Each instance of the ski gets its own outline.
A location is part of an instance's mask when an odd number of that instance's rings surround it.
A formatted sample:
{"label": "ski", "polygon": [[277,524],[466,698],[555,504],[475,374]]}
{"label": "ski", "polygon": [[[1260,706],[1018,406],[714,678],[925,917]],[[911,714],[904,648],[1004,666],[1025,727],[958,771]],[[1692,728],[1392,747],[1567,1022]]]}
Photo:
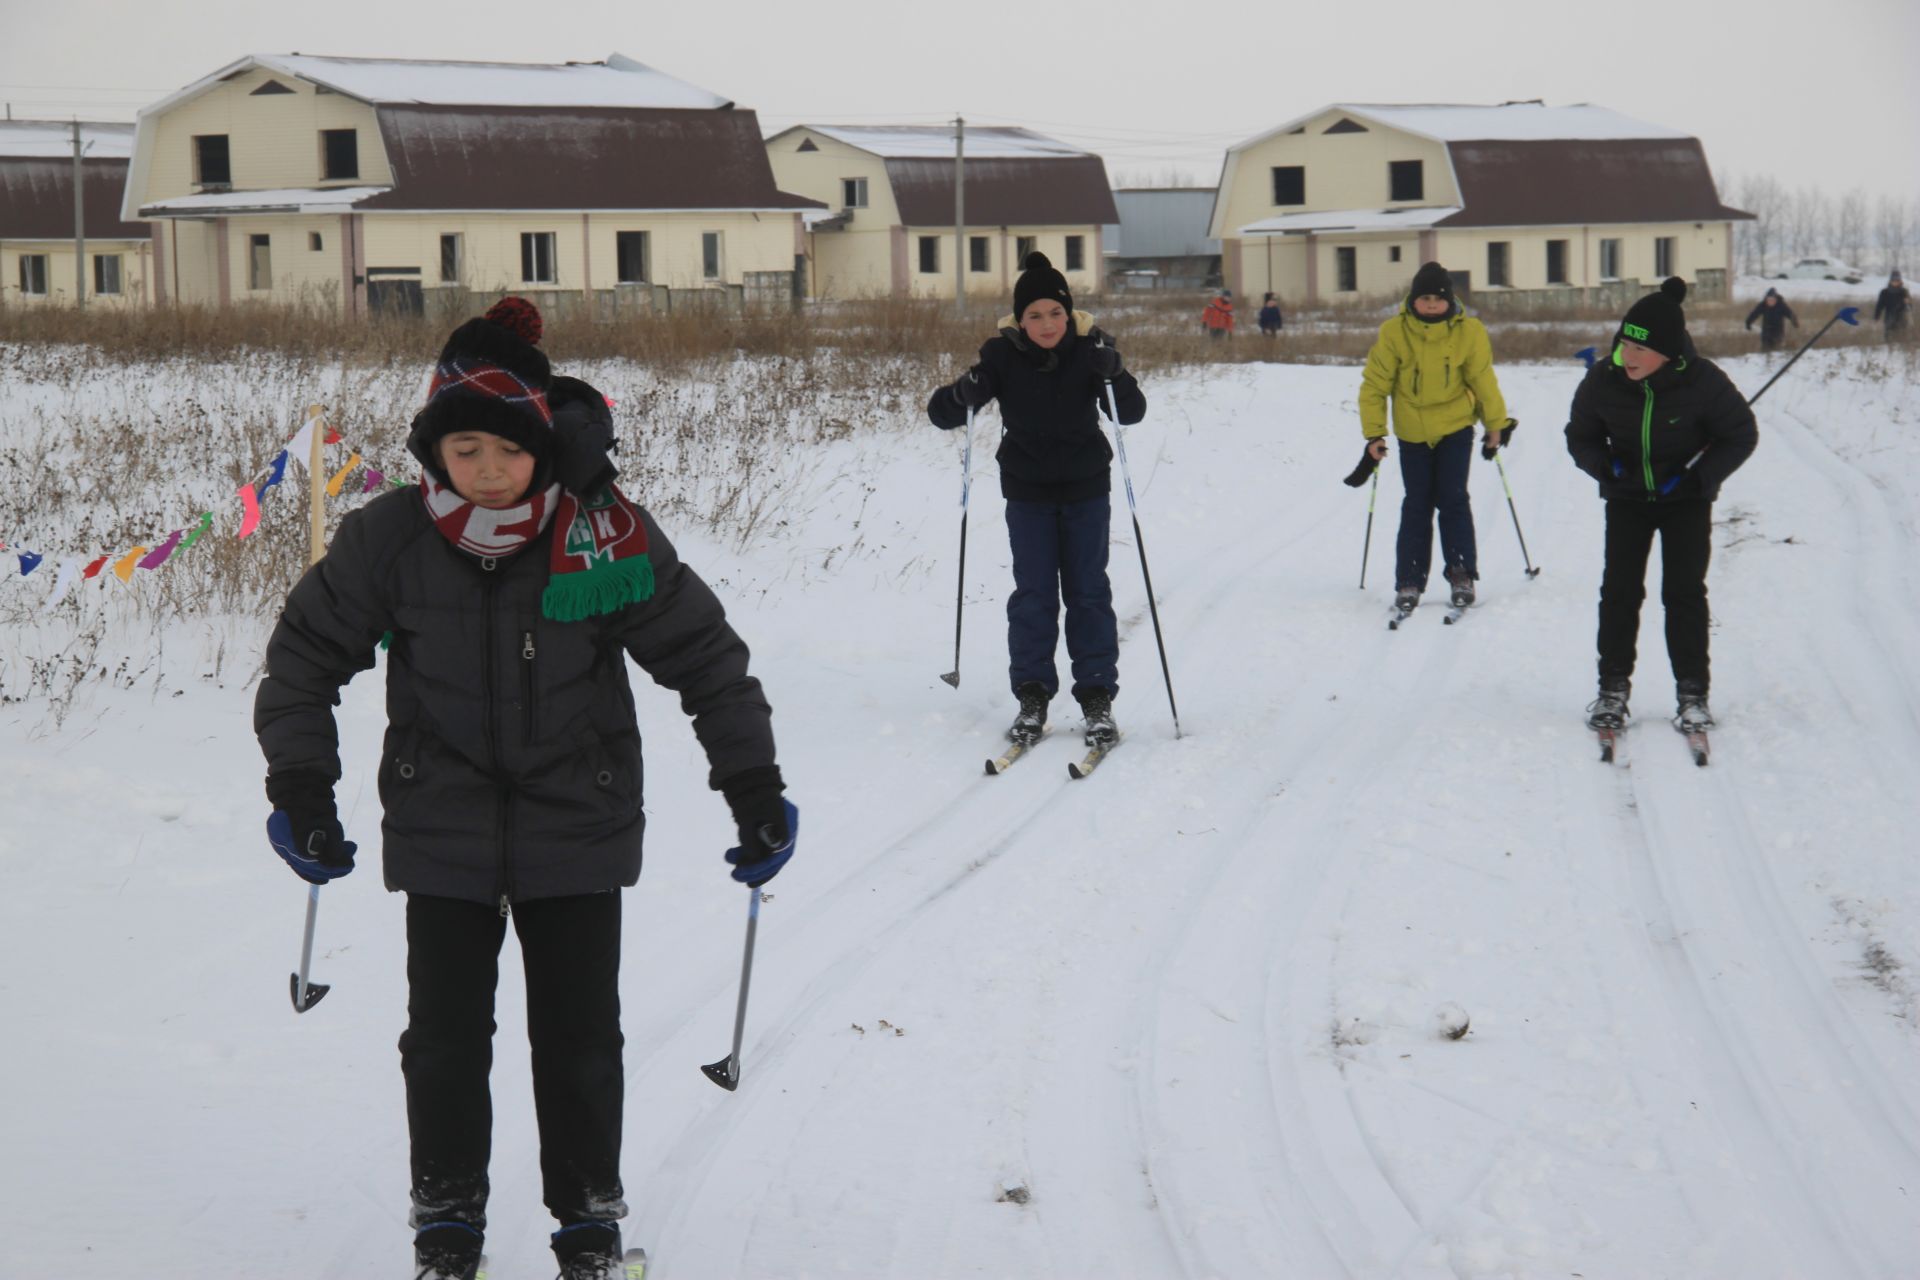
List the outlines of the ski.
{"label": "ski", "polygon": [[648,1257],[645,1249],[636,1247],[626,1251],[623,1260],[623,1280],[644,1280],[647,1269]]}
{"label": "ski", "polygon": [[1387,624],[1389,630],[1397,630],[1401,624],[1409,618],[1417,606],[1406,608],[1394,607],[1390,609],[1390,614]]}
{"label": "ski", "polygon": [[1068,763],[1068,771],[1070,779],[1079,780],[1088,777],[1120,742],[1116,741],[1093,746],[1080,761]]}
{"label": "ski", "polygon": [[1609,727],[1601,727],[1595,729],[1600,745],[1600,761],[1604,764],[1614,764],[1616,756],[1616,745],[1620,730]]}
{"label": "ski", "polygon": [[985,765],[986,776],[996,776],[1005,772],[1037,744],[1038,740],[1032,743],[1013,741],[1001,756],[986,760]]}
{"label": "ski", "polygon": [[1710,746],[1707,732],[1703,729],[1688,730],[1681,727],[1679,730],[1686,739],[1696,767],[1705,767],[1709,764]]}
{"label": "ski", "polygon": [[1449,606],[1443,618],[1443,624],[1452,625],[1463,617],[1470,606]]}

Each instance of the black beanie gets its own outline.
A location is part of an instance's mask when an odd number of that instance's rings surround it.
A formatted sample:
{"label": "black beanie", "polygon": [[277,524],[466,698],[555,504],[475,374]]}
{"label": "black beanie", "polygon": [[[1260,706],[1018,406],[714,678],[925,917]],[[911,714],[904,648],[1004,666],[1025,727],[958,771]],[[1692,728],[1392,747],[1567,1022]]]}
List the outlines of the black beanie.
{"label": "black beanie", "polygon": [[[1454,293],[1450,275],[1439,262],[1427,262],[1420,267],[1413,278],[1407,297],[1410,311],[1412,301],[1421,296],[1432,295],[1442,297],[1448,304],[1447,312],[1434,320],[1446,319],[1454,314],[1458,306]],[[1417,317],[1425,320],[1429,317]]]}
{"label": "black beanie", "polygon": [[1052,299],[1058,301],[1071,317],[1074,308],[1072,296],[1065,277],[1053,267],[1048,258],[1042,253],[1035,251],[1027,255],[1023,263],[1023,271],[1016,283],[1014,293],[1014,323],[1019,324],[1028,306],[1041,299]]}
{"label": "black beanie", "polygon": [[1668,277],[1657,292],[1646,295],[1633,304],[1622,322],[1619,337],[1635,342],[1668,358],[1676,358],[1684,353],[1687,339],[1686,322],[1682,305],[1687,293],[1687,284],[1680,277]]}
{"label": "black beanie", "polygon": [[540,477],[552,452],[552,413],[547,396],[552,379],[550,360],[537,346],[544,330],[540,314],[531,302],[509,295],[482,316],[467,321],[451,333],[438,359],[425,405],[414,420],[408,441],[409,452],[444,480],[443,471],[434,459],[434,446],[441,437],[458,430],[484,431],[501,436],[529,451],[541,464]]}

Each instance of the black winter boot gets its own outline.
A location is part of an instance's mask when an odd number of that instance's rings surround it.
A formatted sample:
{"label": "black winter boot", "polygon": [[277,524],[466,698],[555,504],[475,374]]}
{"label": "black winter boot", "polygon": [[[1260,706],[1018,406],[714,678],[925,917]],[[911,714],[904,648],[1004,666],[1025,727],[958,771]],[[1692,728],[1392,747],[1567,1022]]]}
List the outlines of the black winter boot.
{"label": "black winter boot", "polygon": [[1676,728],[1682,732],[1703,731],[1714,727],[1715,723],[1708,706],[1706,685],[1704,681],[1683,680],[1676,683],[1676,714],[1673,721]]}
{"label": "black winter boot", "polygon": [[480,1262],[483,1240],[481,1233],[464,1222],[429,1223],[417,1230],[415,1240],[415,1280],[473,1280]]}
{"label": "black winter boot", "polygon": [[1076,693],[1083,712],[1085,742],[1090,747],[1110,745],[1118,741],[1118,732],[1112,711],[1112,694],[1104,688],[1092,688]]}
{"label": "black winter boot", "polygon": [[1625,677],[1606,677],[1601,679],[1598,698],[1587,707],[1589,728],[1619,730],[1624,728],[1629,717],[1628,702],[1630,691],[1630,680]]}
{"label": "black winter boot", "polygon": [[1011,741],[1030,747],[1039,741],[1047,726],[1047,711],[1051,696],[1040,683],[1030,681],[1019,686],[1016,692],[1021,707],[1007,735]]}
{"label": "black winter boot", "polygon": [[1446,569],[1446,578],[1451,588],[1450,603],[1454,608],[1464,609],[1472,606],[1475,600],[1474,576],[1461,566],[1454,566]]}
{"label": "black winter boot", "polygon": [[553,1233],[551,1240],[553,1250],[560,1264],[559,1280],[616,1280],[622,1268],[623,1255],[618,1227],[612,1222],[585,1222],[566,1227]]}

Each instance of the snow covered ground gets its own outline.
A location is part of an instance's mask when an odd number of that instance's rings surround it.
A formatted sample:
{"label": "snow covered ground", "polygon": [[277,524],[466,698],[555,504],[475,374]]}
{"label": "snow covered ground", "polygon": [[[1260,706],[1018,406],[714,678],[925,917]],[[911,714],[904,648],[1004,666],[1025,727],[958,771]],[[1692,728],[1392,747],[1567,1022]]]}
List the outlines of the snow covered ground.
{"label": "snow covered ground", "polygon": [[[629,1239],[654,1251],[657,1277],[1901,1276],[1920,1258],[1920,864],[1912,857],[1913,779],[1920,771],[1919,413],[1913,362],[1863,350],[1808,357],[1761,402],[1762,447],[1720,502],[1714,564],[1716,760],[1699,771],[1663,720],[1670,693],[1653,575],[1626,763],[1603,768],[1579,714],[1589,696],[1602,510],[1558,437],[1577,365],[1502,371],[1520,430],[1506,463],[1538,578],[1527,582],[1494,467],[1475,463],[1484,603],[1455,628],[1425,609],[1397,634],[1384,629],[1399,482],[1385,470],[1365,592],[1356,589],[1366,497],[1337,483],[1356,458],[1355,369],[1254,364],[1145,381],[1151,415],[1127,436],[1185,735],[1174,739],[1119,484],[1112,566],[1123,630],[1122,747],[1090,781],[1066,780],[1075,723],[1059,703],[1054,736],[1004,778],[981,775],[1010,715],[1000,617],[1009,571],[990,458],[975,481],[962,686],[950,689],[958,444],[903,412],[890,430],[854,429],[807,460],[810,494],[746,546],[680,536],[757,651],[804,837],[764,908],[740,1092],[717,1091],[696,1069],[728,1049],[745,901],[718,857],[731,832],[676,703],[638,676],[650,779],[649,868],[626,902]],[[347,689],[340,807],[366,865],[322,895],[315,974],[333,993],[305,1017],[287,1007],[306,894],[268,849],[245,680],[206,681],[184,644],[163,687],[87,691],[57,729],[39,702],[0,708],[0,1278],[239,1276],[356,1280],[404,1274],[407,1146],[395,1041],[404,1020],[401,903],[377,882],[378,673]],[[501,991],[491,1251],[498,1280],[549,1276],[518,987]],[[1769,373],[1757,356],[1728,365],[1749,390]],[[1454,1005],[1472,1020],[1463,1039],[1441,1034]]]}

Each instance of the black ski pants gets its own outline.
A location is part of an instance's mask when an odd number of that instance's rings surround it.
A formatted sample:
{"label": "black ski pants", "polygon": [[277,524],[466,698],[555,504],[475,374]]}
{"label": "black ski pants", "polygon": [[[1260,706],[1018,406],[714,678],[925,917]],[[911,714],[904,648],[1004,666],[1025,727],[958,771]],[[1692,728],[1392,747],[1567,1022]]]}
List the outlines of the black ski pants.
{"label": "black ski pants", "polygon": [[[618,891],[524,902],[511,911],[524,962],[528,1029],[545,1204],[561,1224],[617,1220],[627,1213],[618,1171],[624,1089],[618,982],[622,914]],[[407,905],[409,1021],[400,1043],[411,1142],[412,1226],[455,1220],[484,1232],[492,1122],[489,1082],[499,955],[508,921],[496,906],[410,893]]]}
{"label": "black ski pants", "polygon": [[1697,682],[1704,693],[1709,681],[1709,617],[1705,579],[1710,559],[1712,503],[1702,500],[1663,502],[1611,500],[1606,503],[1605,564],[1599,602],[1598,667],[1600,678],[1630,677],[1634,669],[1647,563],[1655,534],[1660,535],[1666,643],[1675,681]]}

